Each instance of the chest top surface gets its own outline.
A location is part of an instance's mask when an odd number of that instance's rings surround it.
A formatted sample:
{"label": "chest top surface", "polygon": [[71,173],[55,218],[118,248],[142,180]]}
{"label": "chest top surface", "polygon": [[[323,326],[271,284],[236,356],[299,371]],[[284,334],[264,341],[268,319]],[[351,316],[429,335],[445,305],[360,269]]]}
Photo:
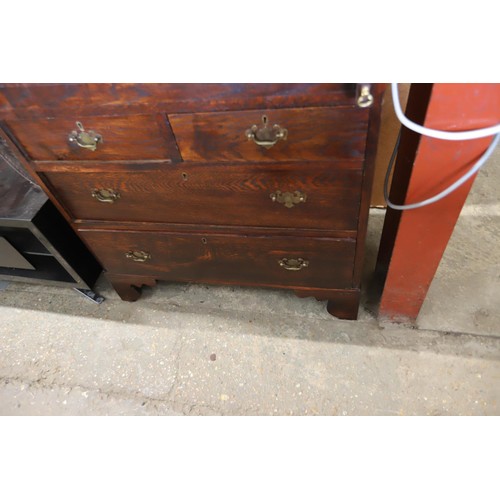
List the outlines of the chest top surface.
{"label": "chest top surface", "polygon": [[[279,83],[225,84],[221,83],[195,84],[132,84],[128,83],[112,84],[101,84],[83,83],[81,84],[0,84],[0,118],[23,118],[47,116],[61,116],[68,112],[77,112],[82,116],[96,114],[135,114],[154,111],[158,112],[177,113],[210,110],[259,109],[269,106],[276,107],[356,106],[357,85],[353,83]],[[372,92],[375,96],[379,91],[380,84],[374,84]]]}

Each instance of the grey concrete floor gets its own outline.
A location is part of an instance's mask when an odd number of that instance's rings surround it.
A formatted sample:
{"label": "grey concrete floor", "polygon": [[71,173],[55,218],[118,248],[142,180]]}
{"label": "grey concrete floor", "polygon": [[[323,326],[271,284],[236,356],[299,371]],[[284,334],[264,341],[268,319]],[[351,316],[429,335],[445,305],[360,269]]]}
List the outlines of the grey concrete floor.
{"label": "grey concrete floor", "polygon": [[[246,288],[161,283],[156,289],[146,290],[141,300],[132,304],[123,302],[102,278],[96,288],[107,300],[99,307],[68,289],[10,283],[0,294],[0,414],[11,415],[499,415],[500,407],[500,210],[497,200],[500,177],[500,150],[498,150],[474,185],[416,324],[407,326],[377,322],[370,300],[364,297],[358,322],[337,320],[326,313],[325,304],[312,299],[300,299],[288,292]],[[364,282],[368,283],[374,265],[384,211],[371,212]]]}

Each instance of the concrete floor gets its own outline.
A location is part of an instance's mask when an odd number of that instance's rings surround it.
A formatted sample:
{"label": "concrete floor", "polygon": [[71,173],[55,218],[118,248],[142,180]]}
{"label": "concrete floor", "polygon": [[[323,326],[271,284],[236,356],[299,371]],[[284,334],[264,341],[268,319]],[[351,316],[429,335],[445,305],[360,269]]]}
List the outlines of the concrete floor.
{"label": "concrete floor", "polygon": [[[378,323],[369,300],[365,297],[358,322],[336,320],[326,313],[325,304],[312,299],[299,299],[289,292],[233,287],[215,287],[163,283],[143,294],[143,299],[133,304],[122,302],[103,279],[96,289],[108,299],[99,307],[68,289],[11,283],[0,292],[0,414],[7,415],[498,415],[500,411],[500,207],[496,200],[500,181],[500,148],[476,181],[415,326]],[[383,211],[371,212],[364,283],[371,276],[383,218]]]}

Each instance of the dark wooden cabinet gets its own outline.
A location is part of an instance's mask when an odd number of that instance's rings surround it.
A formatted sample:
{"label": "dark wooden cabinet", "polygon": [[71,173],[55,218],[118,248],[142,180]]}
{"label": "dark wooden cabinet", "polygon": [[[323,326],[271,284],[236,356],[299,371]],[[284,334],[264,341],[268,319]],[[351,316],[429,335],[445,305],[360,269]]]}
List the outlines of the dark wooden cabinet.
{"label": "dark wooden cabinet", "polygon": [[294,290],[300,296],[312,296],[329,301],[328,311],[342,318],[356,318],[359,304],[360,279],[383,85],[363,85],[371,98],[366,107],[358,84],[130,84],[16,85],[0,85],[0,117],[3,136],[16,151],[25,168],[32,173],[107,271],[107,276],[125,301],[138,299],[140,287],[161,280],[274,287]]}
{"label": "dark wooden cabinet", "polygon": [[30,182],[27,175],[23,178],[17,171],[23,173],[22,166],[16,164],[16,159],[8,148],[4,140],[0,137],[0,280],[19,281],[41,284],[50,284],[87,290],[91,289],[103,269],[80,240],[67,222],[40,188]]}

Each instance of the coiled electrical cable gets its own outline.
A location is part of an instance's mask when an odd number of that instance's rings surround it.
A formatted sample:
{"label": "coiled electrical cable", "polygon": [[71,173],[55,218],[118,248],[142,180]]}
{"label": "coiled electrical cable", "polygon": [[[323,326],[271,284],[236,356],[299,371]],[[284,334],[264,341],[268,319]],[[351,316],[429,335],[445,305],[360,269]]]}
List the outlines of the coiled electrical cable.
{"label": "coiled electrical cable", "polygon": [[466,131],[445,131],[428,128],[418,124],[408,119],[403,112],[401,106],[399,97],[398,84],[396,83],[392,83],[391,88],[393,99],[394,110],[400,122],[406,127],[422,135],[439,139],[460,141],[463,140],[471,140],[486,137],[500,133],[500,123],[489,127]]}
{"label": "coiled electrical cable", "polygon": [[422,201],[410,204],[402,205],[398,205],[393,203],[389,200],[388,189],[389,180],[393,165],[396,156],[400,141],[401,133],[401,128],[389,163],[384,182],[384,195],[387,205],[391,208],[398,210],[409,210],[419,208],[436,202],[444,198],[463,184],[480,170],[480,168],[484,165],[495,149],[500,139],[500,134],[496,135],[488,148],[470,170],[459,179],[448,187],[436,195]]}
{"label": "coiled electrical cable", "polygon": [[402,125],[422,135],[444,140],[471,140],[495,135],[489,146],[480,158],[467,173],[448,187],[436,195],[422,201],[410,204],[400,205],[392,203],[389,199],[388,188],[390,176],[399,147],[402,129],[400,129],[393,152],[390,159],[384,182],[384,195],[387,205],[391,208],[398,210],[409,210],[423,207],[439,201],[454,191],[479,171],[489,158],[498,144],[500,137],[500,124],[493,126],[475,130],[454,132],[437,130],[424,127],[408,119],[402,111],[400,103],[397,83],[392,83],[391,87],[395,112]]}

